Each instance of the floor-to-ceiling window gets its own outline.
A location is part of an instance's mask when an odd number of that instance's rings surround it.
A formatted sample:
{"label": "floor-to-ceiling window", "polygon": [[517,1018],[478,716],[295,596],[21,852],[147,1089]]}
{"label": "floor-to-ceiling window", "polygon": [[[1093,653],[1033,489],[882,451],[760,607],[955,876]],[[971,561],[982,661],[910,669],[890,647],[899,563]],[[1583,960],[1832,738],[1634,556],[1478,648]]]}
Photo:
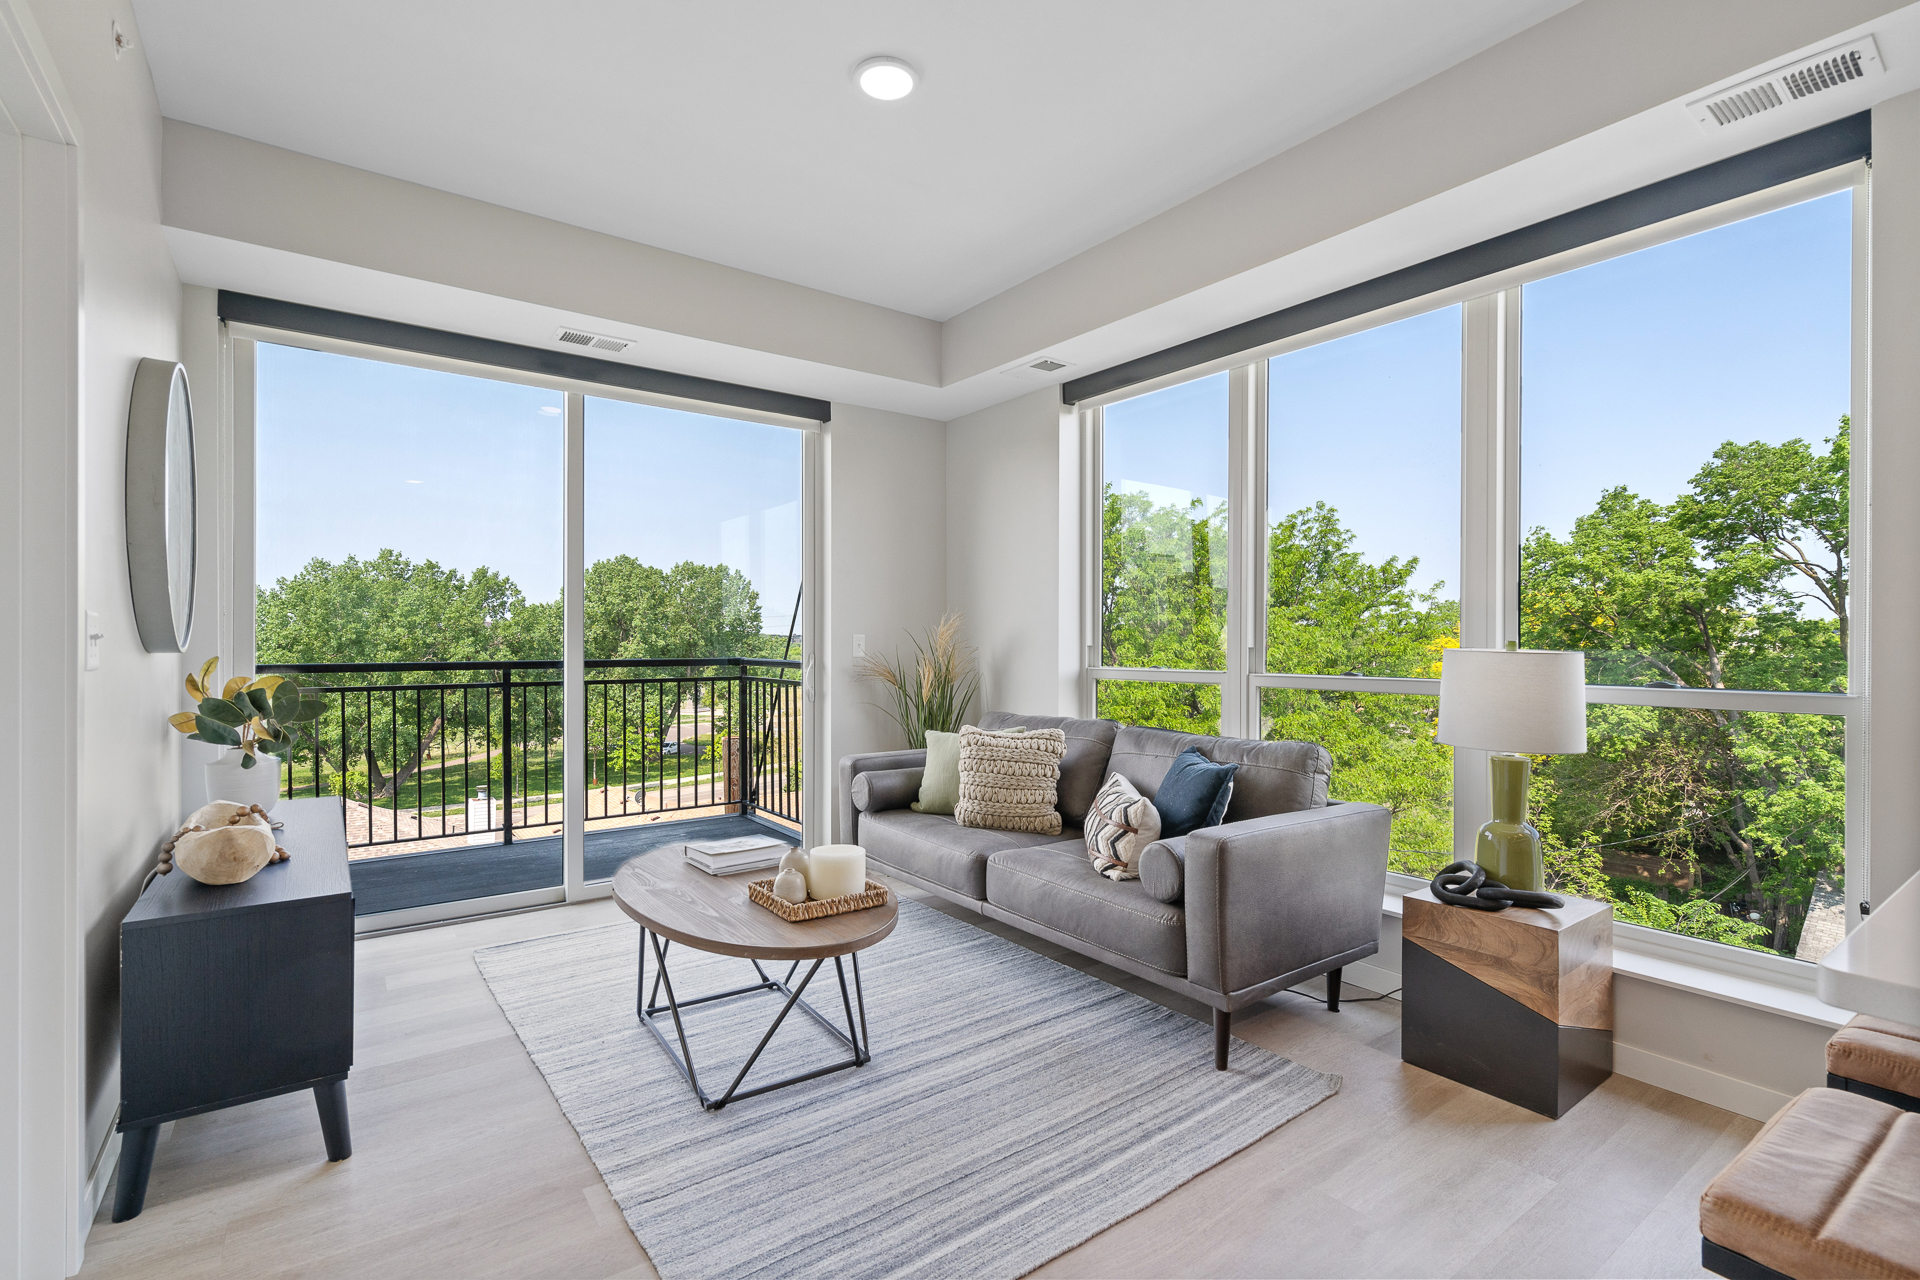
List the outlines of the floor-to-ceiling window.
{"label": "floor-to-ceiling window", "polygon": [[[1839,694],[1848,690],[1852,194],[1845,190],[1531,283],[1524,287],[1521,642],[1529,647],[1585,650],[1589,684],[1603,689],[1589,709],[1589,752],[1545,763],[1537,819],[1567,881],[1616,893],[1619,918],[1815,959],[1843,937],[1846,832],[1845,719],[1794,693]],[[1611,703],[1604,690],[1619,686],[1671,690],[1659,705]]]}
{"label": "floor-to-ceiling window", "polygon": [[1452,840],[1452,750],[1435,741],[1438,699],[1429,692],[1392,692],[1379,681],[1436,679],[1443,649],[1459,644],[1460,422],[1461,308],[1455,305],[1273,357],[1267,363],[1265,673],[1297,678],[1259,688],[1260,737],[1320,741],[1337,760],[1332,798],[1384,804],[1394,812],[1391,866],[1415,874],[1430,874],[1448,859]]}
{"label": "floor-to-ceiling window", "polygon": [[1228,374],[1222,373],[1117,403],[1106,409],[1101,454],[1103,472],[1098,500],[1102,552],[1099,591],[1099,666],[1111,671],[1096,684],[1099,716],[1208,734],[1219,732],[1228,609]]}
{"label": "floor-to-ceiling window", "polygon": [[[1589,751],[1538,760],[1533,802],[1555,884],[1612,902],[1625,923],[1776,955],[1815,960],[1844,935],[1849,871],[1864,868],[1864,851],[1848,848],[1847,740],[1858,653],[1850,519],[1857,165],[1542,266],[1287,342],[1199,378],[1086,408],[1087,437],[1099,461],[1098,589],[1088,599],[1102,649],[1088,682],[1099,715],[1178,729],[1321,741],[1334,755],[1333,795],[1393,809],[1392,869],[1427,877],[1462,847],[1485,809],[1482,756],[1434,742],[1439,659],[1447,646],[1518,644],[1587,652]],[[1223,546],[1245,547],[1229,572]]]}

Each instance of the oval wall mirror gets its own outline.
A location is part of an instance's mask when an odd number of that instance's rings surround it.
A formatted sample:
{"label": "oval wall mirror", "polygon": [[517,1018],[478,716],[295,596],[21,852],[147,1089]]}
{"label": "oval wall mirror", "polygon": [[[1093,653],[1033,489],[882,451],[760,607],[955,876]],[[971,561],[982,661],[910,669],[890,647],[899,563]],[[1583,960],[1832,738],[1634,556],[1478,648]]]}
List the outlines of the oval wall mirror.
{"label": "oval wall mirror", "polygon": [[149,653],[183,652],[191,632],[196,564],[196,493],[191,402],[185,367],[176,362],[142,358],[135,374],[129,409],[126,462],[126,534],[132,599],[140,642]]}

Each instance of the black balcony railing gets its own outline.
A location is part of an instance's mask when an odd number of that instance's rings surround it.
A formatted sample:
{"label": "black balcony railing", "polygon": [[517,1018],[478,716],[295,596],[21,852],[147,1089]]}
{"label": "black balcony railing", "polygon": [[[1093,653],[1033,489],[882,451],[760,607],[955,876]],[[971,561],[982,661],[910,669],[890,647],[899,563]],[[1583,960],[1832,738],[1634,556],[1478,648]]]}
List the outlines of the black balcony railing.
{"label": "black balcony railing", "polygon": [[[517,833],[547,835],[557,830],[567,798],[562,780],[564,688],[558,661],[266,664],[258,672],[292,675],[324,698],[328,709],[302,734],[284,775],[287,796],[340,796],[346,814],[349,846],[513,842]],[[587,827],[625,825],[660,814],[742,813],[801,823],[802,702],[797,660],[717,659],[587,660],[585,687],[586,790],[581,797]]]}

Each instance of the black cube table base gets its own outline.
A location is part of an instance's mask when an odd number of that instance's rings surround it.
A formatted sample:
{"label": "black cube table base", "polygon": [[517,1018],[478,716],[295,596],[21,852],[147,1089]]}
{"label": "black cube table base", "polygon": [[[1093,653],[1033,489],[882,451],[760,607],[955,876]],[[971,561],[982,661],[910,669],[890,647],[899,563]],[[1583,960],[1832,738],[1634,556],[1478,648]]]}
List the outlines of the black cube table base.
{"label": "black cube table base", "polygon": [[[857,954],[833,957],[847,1023],[844,1034],[801,997],[824,963],[824,959],[814,959],[797,986],[790,985],[804,961],[794,961],[784,979],[769,976],[758,960],[750,960],[760,982],[684,1001],[676,999],[667,965],[668,939],[643,928],[639,959],[637,1015],[690,1085],[703,1108],[717,1112],[732,1101],[747,1098],[846,1069],[859,1067],[871,1060]],[[686,1036],[685,1012],[698,1006],[765,992],[786,997],[776,1017],[725,1091],[715,1099],[701,1087]],[[788,1015],[797,1007],[850,1051],[850,1058],[747,1089],[740,1087]],[[652,993],[647,992],[646,953],[650,944],[656,955],[657,969]],[[659,1023],[663,1014],[670,1018],[679,1047],[678,1052]],[[850,961],[853,978],[850,992],[845,961]],[[663,989],[667,1003],[658,1002]]]}

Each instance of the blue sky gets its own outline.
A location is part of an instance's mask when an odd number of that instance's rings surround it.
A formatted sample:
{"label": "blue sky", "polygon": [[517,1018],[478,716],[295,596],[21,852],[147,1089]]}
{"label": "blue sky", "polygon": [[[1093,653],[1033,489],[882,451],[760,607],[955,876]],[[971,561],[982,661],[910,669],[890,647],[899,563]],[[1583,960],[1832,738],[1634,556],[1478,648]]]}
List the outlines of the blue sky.
{"label": "blue sky", "polygon": [[[1563,534],[1614,484],[1663,503],[1676,496],[1723,441],[1826,440],[1850,405],[1851,192],[1842,192],[1527,285],[1523,298],[1522,520]],[[1369,560],[1419,555],[1418,585],[1441,581],[1458,598],[1460,308],[1450,307],[1275,358],[1270,365],[1269,507],[1275,516],[1323,500],[1336,508]],[[1106,477],[1116,485],[1162,496],[1226,492],[1226,374],[1219,374],[1107,407]]]}
{"label": "blue sky", "polygon": [[[296,572],[311,558],[367,557],[386,547],[465,571],[484,565],[511,577],[533,601],[558,598],[562,574],[563,430],[561,393],[509,383],[263,343],[258,347],[258,527],[256,576],[264,585]],[[590,397],[587,407],[587,562],[624,552],[665,568],[682,560],[730,564],[746,573],[761,594],[764,626],[785,632],[799,580],[800,433],[794,430]]]}

